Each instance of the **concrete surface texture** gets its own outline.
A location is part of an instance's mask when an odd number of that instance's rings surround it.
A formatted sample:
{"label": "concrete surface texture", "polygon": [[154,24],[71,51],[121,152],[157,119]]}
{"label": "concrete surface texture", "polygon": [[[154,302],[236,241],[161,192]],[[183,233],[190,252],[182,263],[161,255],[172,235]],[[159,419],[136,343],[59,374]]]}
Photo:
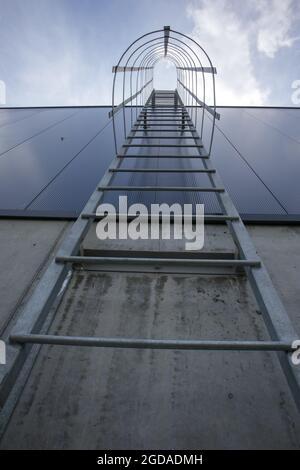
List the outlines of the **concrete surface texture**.
{"label": "concrete surface texture", "polygon": [[[263,352],[212,352],[129,350],[43,346],[0,443],[1,449],[93,449],[136,448],[171,449],[220,448],[224,449],[283,448],[296,449],[300,447],[300,418],[275,354]],[[232,277],[193,275],[105,272],[90,269],[86,271],[75,271],[50,330],[53,334],[99,336],[118,336],[144,338],[217,339],[267,339],[268,335],[245,277]],[[300,326],[298,313],[299,299],[298,283],[300,268],[300,227],[252,226],[250,232],[259,253],[263,259],[295,325]],[[224,242],[223,251],[233,249]]]}
{"label": "concrete surface texture", "polygon": [[259,254],[266,265],[272,281],[278,292],[291,319],[295,328],[300,336],[300,239],[300,227],[292,226],[248,226],[249,232]]}
{"label": "concrete surface texture", "polygon": [[24,299],[28,291],[44,267],[51,253],[55,248],[68,222],[56,221],[56,222],[37,220],[9,220],[1,219],[0,224],[0,264],[2,268],[0,271],[0,336],[9,322],[13,318]]}

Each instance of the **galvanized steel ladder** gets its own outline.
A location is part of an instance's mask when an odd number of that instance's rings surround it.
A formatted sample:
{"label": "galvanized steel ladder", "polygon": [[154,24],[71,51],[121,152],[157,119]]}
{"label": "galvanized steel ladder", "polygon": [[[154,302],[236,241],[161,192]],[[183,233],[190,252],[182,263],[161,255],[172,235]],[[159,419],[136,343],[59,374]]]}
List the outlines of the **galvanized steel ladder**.
{"label": "galvanized steel ladder", "polygon": [[[28,345],[39,344],[91,346],[99,347],[194,350],[220,350],[275,351],[286,376],[296,402],[300,409],[300,367],[293,364],[291,356],[294,351],[292,344],[298,337],[280,299],[243,223],[210,158],[210,151],[206,152],[200,135],[178,91],[157,91],[153,90],[141,108],[124,143],[91,196],[80,216],[70,229],[59,249],[57,255],[47,269],[37,286],[9,337],[11,344],[6,372],[2,378],[2,402],[7,395],[16,372],[28,354]],[[192,266],[197,268],[210,267],[217,269],[221,267],[242,268],[247,276],[269,332],[271,341],[242,341],[238,339],[230,341],[204,340],[197,338],[193,340],[177,340],[132,338],[76,337],[42,334],[40,330],[57,296],[74,265],[95,264],[105,266],[117,264],[125,266]],[[126,192],[137,191],[188,191],[201,193],[208,192],[215,193],[223,214],[205,214],[205,221],[226,223],[238,250],[238,259],[205,259],[198,257],[132,257],[129,251],[127,257],[111,256],[80,256],[80,246],[94,222],[104,216],[97,215],[96,210],[102,197],[110,191]],[[141,173],[203,173],[208,175],[210,184],[206,187],[191,186],[122,186],[113,184],[114,176],[123,172],[132,174]],[[128,158],[152,158],[147,151],[156,147],[169,151],[160,156],[171,160],[196,158],[203,163],[196,168],[176,168],[176,163],[167,168],[149,167],[144,168],[138,167],[124,168],[123,163]],[[168,29],[164,28],[164,52],[169,40]],[[184,149],[196,149],[197,155],[184,154]],[[123,100],[123,104],[111,113],[124,109],[130,100]],[[169,139],[167,143],[157,143],[156,138]],[[139,154],[129,154],[132,148],[139,150]],[[210,109],[210,113],[216,117],[217,111]],[[202,109],[208,109],[207,105],[202,102]],[[126,72],[126,66],[118,69]],[[136,142],[142,138],[146,143]],[[160,132],[168,133],[165,137]]]}

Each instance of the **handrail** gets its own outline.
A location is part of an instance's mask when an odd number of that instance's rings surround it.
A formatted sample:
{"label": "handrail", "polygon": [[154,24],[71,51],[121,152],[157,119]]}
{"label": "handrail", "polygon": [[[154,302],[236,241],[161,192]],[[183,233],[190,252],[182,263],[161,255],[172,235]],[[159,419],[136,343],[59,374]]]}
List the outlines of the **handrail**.
{"label": "handrail", "polygon": [[210,107],[210,106],[203,102],[196,96],[178,79],[178,81],[183,87],[195,100],[199,105],[204,107],[212,116],[216,116],[214,117],[219,120],[220,118],[220,114]]}
{"label": "handrail", "polygon": [[128,98],[113,109],[109,112],[109,117],[111,117],[115,114],[123,107],[128,103],[135,99],[153,80],[154,79],[151,79],[137,92],[133,95]]}

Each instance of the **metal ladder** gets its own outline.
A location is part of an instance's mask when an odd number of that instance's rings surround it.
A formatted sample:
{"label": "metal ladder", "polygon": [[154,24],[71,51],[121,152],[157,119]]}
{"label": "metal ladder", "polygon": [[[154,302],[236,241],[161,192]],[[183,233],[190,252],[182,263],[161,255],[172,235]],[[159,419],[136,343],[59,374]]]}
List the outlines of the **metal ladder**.
{"label": "metal ladder", "polygon": [[[159,92],[153,91],[137,118],[125,142],[104,175],[100,183],[91,196],[83,211],[68,233],[54,259],[38,284],[9,337],[10,344],[9,359],[2,381],[1,396],[2,404],[7,395],[17,372],[27,356],[30,345],[39,344],[127,348],[194,350],[221,350],[276,351],[283,370],[287,378],[297,404],[300,408],[299,386],[300,382],[300,368],[291,363],[292,344],[297,335],[271,281],[263,262],[258,256],[247,231],[235,207],[218,174],[204,148],[195,126],[177,91]],[[227,267],[243,269],[247,276],[269,332],[271,341],[226,341],[179,340],[128,338],[75,337],[41,334],[40,330],[46,317],[71,269],[78,264],[95,264],[105,266],[117,264],[127,267],[135,265],[144,266],[190,266],[197,270],[204,267]],[[132,257],[128,251],[127,257],[111,256],[80,256],[80,246],[93,222],[103,217],[96,214],[96,209],[102,196],[109,191],[180,191],[213,192],[217,197],[223,213],[219,215],[205,215],[205,221],[226,223],[240,254],[238,259],[206,259],[198,257]],[[112,184],[115,175],[122,172],[137,173],[206,173],[211,184],[207,187],[167,186],[120,186]],[[198,169],[166,168],[122,168],[125,158],[131,158],[130,149],[137,148],[142,152],[138,156],[134,153],[134,158],[152,158],[147,150],[156,147],[174,149],[173,153],[163,154],[163,158],[168,158],[172,160],[197,158],[202,163]],[[162,144],[152,143],[155,138],[163,139],[162,135],[156,136],[158,130],[162,132],[168,131],[167,139],[171,139],[173,143]],[[198,154],[192,158],[190,154],[175,153],[187,148],[195,148]],[[142,131],[142,139],[148,142],[142,144],[134,143]],[[185,135],[190,132],[191,138]],[[175,132],[175,136],[168,135]],[[188,138],[190,143],[185,143]]]}
{"label": "metal ladder", "polygon": [[[117,65],[112,68],[114,74],[111,113],[116,153],[110,165],[90,197],[79,217],[70,228],[59,248],[56,256],[46,269],[12,329],[7,334],[7,365],[0,369],[0,406],[4,404],[29,353],[33,344],[42,344],[128,348],[192,350],[221,350],[274,351],[277,355],[299,409],[300,405],[300,366],[293,364],[294,341],[298,339],[297,334],[274,287],[262,261],[258,256],[250,237],[210,157],[214,132],[215,119],[219,118],[216,108],[215,79],[216,70],[204,49],[192,38],[167,26],[161,29],[147,33],[134,41],[123,53]],[[246,274],[270,335],[270,341],[232,341],[177,340],[132,338],[70,337],[47,334],[58,300],[67,286],[74,267],[79,264],[122,267],[123,272],[133,266],[167,266],[178,271],[186,268],[196,273],[213,268],[214,270],[231,269],[234,275],[239,268]],[[190,256],[181,253],[172,257],[165,253],[153,256],[134,256],[128,251],[125,256],[82,256],[81,247],[94,222],[103,217],[96,212],[101,201],[110,191],[142,194],[146,191],[190,192],[200,194],[211,193],[215,195],[220,207],[220,214],[205,214],[204,222],[217,222],[226,224],[238,251],[238,257],[234,259],[220,259],[216,257]],[[163,173],[187,175],[201,173],[207,174],[209,184],[205,186],[114,185],[115,178],[122,173],[128,173],[132,176]],[[162,57],[169,57],[177,68],[177,89],[173,91],[147,91],[153,82],[153,68]],[[161,168],[157,165],[127,168],[123,163],[129,158],[140,160],[155,158],[159,155],[172,163],[166,168]],[[124,140],[119,152],[116,136],[117,130],[115,115],[123,116]],[[210,141],[205,149],[203,139],[204,117],[206,113],[212,125]],[[115,84],[120,73],[123,101],[115,107]],[[205,75],[211,78],[213,107],[206,104],[206,93],[208,86]],[[178,162],[188,161],[195,158],[198,163],[197,168],[179,167]],[[127,134],[128,110],[131,130]],[[195,152],[193,157],[188,152],[192,148]],[[197,127],[198,111],[201,119]],[[202,76],[202,87],[197,83]],[[129,153],[132,149],[139,153]]]}

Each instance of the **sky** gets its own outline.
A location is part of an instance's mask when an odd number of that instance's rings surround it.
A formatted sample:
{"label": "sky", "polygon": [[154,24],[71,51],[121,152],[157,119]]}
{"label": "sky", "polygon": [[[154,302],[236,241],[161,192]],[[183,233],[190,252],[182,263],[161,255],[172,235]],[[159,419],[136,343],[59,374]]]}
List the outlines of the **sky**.
{"label": "sky", "polygon": [[295,92],[300,85],[300,0],[0,0],[0,100],[3,106],[54,106],[111,104],[112,68],[128,45],[140,35],[167,25],[196,39],[207,51],[217,69],[217,105],[289,106],[300,106],[300,93],[295,97]]}

